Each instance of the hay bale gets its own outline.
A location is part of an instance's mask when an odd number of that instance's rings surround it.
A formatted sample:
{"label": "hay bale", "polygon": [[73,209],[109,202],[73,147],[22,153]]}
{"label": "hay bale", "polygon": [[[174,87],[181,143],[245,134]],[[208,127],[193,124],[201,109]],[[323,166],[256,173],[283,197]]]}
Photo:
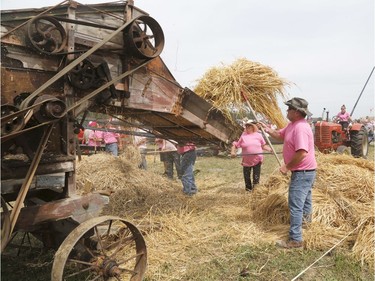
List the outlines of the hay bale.
{"label": "hay bale", "polygon": [[263,199],[258,201],[252,205],[253,207],[252,218],[254,221],[261,222],[265,226],[279,224],[288,224],[289,220],[289,216],[287,198],[285,195],[285,190],[281,189],[277,189],[277,190],[273,192]]}
{"label": "hay bale", "polygon": [[271,68],[256,62],[253,62],[244,58],[240,58],[230,65],[210,68],[199,81],[194,91],[205,99],[210,101],[214,106],[220,110],[233,122],[235,122],[230,113],[230,109],[236,108],[240,115],[248,115],[247,103],[243,96],[244,95],[251,105],[254,110],[264,118],[279,127],[285,126],[286,121],[278,105],[278,97],[285,99],[284,87],[289,84],[285,79],[280,78],[276,72]]}
{"label": "hay bale", "polygon": [[363,264],[367,263],[374,266],[375,258],[374,259],[375,252],[373,251],[373,247],[375,244],[375,240],[374,221],[375,219],[374,214],[374,210],[372,210],[372,216],[367,218],[367,219],[359,230],[355,243],[352,249],[352,256],[358,260]]}
{"label": "hay bale", "polygon": [[[313,249],[326,250],[333,246],[358,226],[363,225],[359,231],[355,232],[345,239],[339,246],[352,250],[352,255],[363,263],[373,266],[374,258],[373,248],[374,238],[374,162],[345,155],[324,154],[317,152],[317,158],[318,166],[316,182],[312,191],[313,205],[313,223],[303,233],[306,248]],[[260,192],[252,200],[251,205],[253,209],[252,219],[263,226],[265,231],[275,231],[273,224],[277,225],[281,223],[289,224],[289,211],[287,207],[287,192],[290,178],[280,175],[277,170],[261,188],[269,190]],[[283,238],[287,237],[287,231],[282,228],[276,228],[276,235]],[[361,175],[360,178],[353,175]]]}
{"label": "hay bale", "polygon": [[[303,231],[305,248],[310,249],[320,250],[324,251],[329,249],[335,245],[344,237],[348,234],[348,231],[338,228],[329,226],[323,223],[317,222],[312,222],[308,228]],[[350,246],[351,242],[354,238],[349,237],[341,243],[339,245],[340,248],[345,248]]]}

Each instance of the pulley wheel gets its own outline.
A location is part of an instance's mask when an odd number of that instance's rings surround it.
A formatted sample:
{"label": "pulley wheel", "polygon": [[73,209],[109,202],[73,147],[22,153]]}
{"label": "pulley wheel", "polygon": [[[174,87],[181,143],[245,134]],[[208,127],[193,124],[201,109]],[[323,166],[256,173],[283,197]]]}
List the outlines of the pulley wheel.
{"label": "pulley wheel", "polygon": [[140,58],[153,58],[159,56],[163,49],[164,45],[164,35],[162,30],[160,26],[157,21],[152,18],[148,16],[140,16],[133,21],[124,31],[125,35],[125,46],[128,51],[133,55]]}
{"label": "pulley wheel", "polygon": [[80,89],[86,90],[95,86],[96,80],[98,79],[96,74],[96,70],[94,66],[89,60],[85,59],[72,69],[68,74],[68,76],[69,80],[73,87]]}
{"label": "pulley wheel", "polygon": [[65,30],[58,20],[52,17],[48,16],[40,16],[35,18],[28,23],[28,37],[31,43],[36,49],[42,53],[51,55],[52,54],[57,54],[64,50],[67,42],[67,36]]}
{"label": "pulley wheel", "polygon": [[58,119],[62,117],[66,114],[66,109],[67,107],[65,103],[61,100],[53,96],[49,95],[45,95],[38,97],[34,102],[34,104],[42,103],[34,109],[34,117],[39,123],[43,123],[51,120]]}

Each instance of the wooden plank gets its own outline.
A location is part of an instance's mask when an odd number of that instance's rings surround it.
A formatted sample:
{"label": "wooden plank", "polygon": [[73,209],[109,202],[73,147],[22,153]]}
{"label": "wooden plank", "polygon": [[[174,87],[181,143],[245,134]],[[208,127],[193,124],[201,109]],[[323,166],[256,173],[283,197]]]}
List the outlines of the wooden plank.
{"label": "wooden plank", "polygon": [[[68,162],[47,163],[43,163],[38,166],[36,173],[38,175],[52,174],[64,172],[73,172],[74,168],[73,161],[66,161]],[[29,163],[22,165],[6,165],[9,163],[2,163],[1,178],[2,180],[13,179],[23,179],[25,176],[29,167]]]}
{"label": "wooden plank", "polygon": [[109,203],[109,198],[96,193],[84,196],[68,198],[46,203],[42,205],[30,206],[22,208],[20,214],[16,223],[15,230],[22,231],[29,231],[37,229],[38,224],[70,218],[80,223],[90,218],[98,216],[105,204]]}

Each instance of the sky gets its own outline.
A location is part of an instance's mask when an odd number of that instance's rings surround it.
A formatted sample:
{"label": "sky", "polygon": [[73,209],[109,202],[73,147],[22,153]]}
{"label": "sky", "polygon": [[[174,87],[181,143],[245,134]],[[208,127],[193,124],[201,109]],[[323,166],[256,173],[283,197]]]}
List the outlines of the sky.
{"label": "sky", "polygon": [[[375,9],[373,0],[205,0],[191,0],[187,1],[169,0],[134,0],[135,6],[145,11],[159,23],[163,30],[165,38],[165,45],[161,57],[176,79],[183,86],[192,89],[208,70],[213,67],[232,64],[236,59],[243,58],[269,66],[277,72],[279,76],[291,82],[291,86],[286,88],[287,96],[292,97],[301,97],[309,101],[309,110],[313,113],[313,117],[321,117],[324,107],[331,117],[338,113],[342,104],[346,105],[348,113],[352,112],[354,106],[357,102],[352,118],[374,116],[374,92],[375,70],[364,90],[363,89],[375,64],[374,34],[374,15]],[[1,0],[1,10],[28,8],[36,8],[56,5],[61,1],[45,0],[30,0],[26,1],[14,0]],[[80,0],[82,4],[104,3],[104,0]],[[287,109],[280,99],[280,109]]]}

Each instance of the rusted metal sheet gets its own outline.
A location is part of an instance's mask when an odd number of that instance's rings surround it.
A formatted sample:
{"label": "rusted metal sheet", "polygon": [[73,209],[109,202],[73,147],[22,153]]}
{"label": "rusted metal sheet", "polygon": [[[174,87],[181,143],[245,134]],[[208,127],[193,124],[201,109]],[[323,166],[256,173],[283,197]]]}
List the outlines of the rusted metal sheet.
{"label": "rusted metal sheet", "polygon": [[[41,72],[36,70],[32,70],[26,71],[20,69],[2,68],[1,71],[1,94],[2,104],[13,104],[14,98],[20,95],[30,93],[50,79],[54,75],[47,71]],[[56,96],[63,94],[63,85],[60,83],[56,83],[48,90]]]}

